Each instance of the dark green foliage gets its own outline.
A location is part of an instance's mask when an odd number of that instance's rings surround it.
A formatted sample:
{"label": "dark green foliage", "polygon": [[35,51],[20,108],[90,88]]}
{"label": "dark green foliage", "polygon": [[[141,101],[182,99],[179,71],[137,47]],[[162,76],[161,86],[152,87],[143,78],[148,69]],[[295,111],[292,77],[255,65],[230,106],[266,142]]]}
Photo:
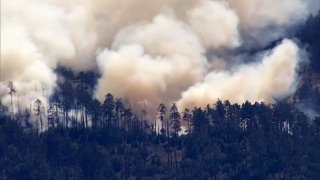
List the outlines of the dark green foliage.
{"label": "dark green foliage", "polygon": [[176,105],[177,104],[173,104],[170,110],[170,114],[169,117],[171,126],[173,130],[173,136],[178,136],[178,134],[181,129],[180,121],[181,119],[180,114]]}
{"label": "dark green foliage", "polygon": [[[159,119],[161,123],[161,126],[160,133],[164,135],[166,132],[164,124],[165,122],[165,118],[164,120],[165,116],[164,118],[166,111],[166,106],[162,103],[161,103],[158,108],[157,111],[158,109],[158,114],[157,114]],[[156,127],[156,122],[155,125]]]}
{"label": "dark green foliage", "polygon": [[105,99],[101,107],[102,108],[101,111],[103,115],[104,120],[105,119],[103,123],[109,127],[111,126],[112,119],[114,116],[114,110],[115,104],[113,95],[110,94],[110,93],[105,96]]}
{"label": "dark green foliage", "polygon": [[[195,108],[193,112],[188,115],[192,120],[191,127],[193,131],[181,136],[177,136],[180,120],[180,115],[175,105],[171,107],[170,117],[174,134],[170,137],[156,134],[141,127],[139,120],[132,115],[122,117],[124,121],[130,121],[127,129],[122,128],[116,123],[111,123],[108,128],[102,124],[86,127],[81,126],[67,127],[59,125],[39,134],[34,131],[24,132],[24,128],[8,116],[2,115],[0,122],[0,179],[139,179],[275,179],[318,179],[320,170],[320,122],[319,117],[311,120],[292,106],[283,102],[270,106],[260,103],[252,104],[248,102],[241,105],[218,101],[214,107],[207,106],[205,109]],[[117,114],[116,106],[120,107],[119,103],[108,111]],[[116,120],[121,115],[115,115],[112,120]]]}

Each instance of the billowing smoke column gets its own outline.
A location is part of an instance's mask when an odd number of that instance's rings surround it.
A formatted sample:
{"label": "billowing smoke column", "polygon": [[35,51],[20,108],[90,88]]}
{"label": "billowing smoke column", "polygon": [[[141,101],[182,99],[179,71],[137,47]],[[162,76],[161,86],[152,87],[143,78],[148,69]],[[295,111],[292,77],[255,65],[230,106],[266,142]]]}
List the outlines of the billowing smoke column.
{"label": "billowing smoke column", "polygon": [[27,106],[37,98],[41,99],[45,102],[52,92],[57,78],[53,70],[58,66],[71,67],[74,71],[99,70],[101,77],[97,83],[95,96],[102,101],[105,94],[110,92],[117,96],[129,97],[134,104],[141,102],[148,102],[153,108],[161,102],[169,103],[176,102],[182,107],[213,103],[217,98],[229,99],[233,102],[242,102],[246,100],[273,102],[274,98],[278,98],[288,95],[294,91],[296,80],[295,71],[299,62],[299,47],[291,40],[285,40],[272,50],[261,52],[255,62],[247,64],[241,63],[234,65],[233,61],[223,55],[235,48],[247,46],[259,46],[280,38],[284,38],[286,29],[303,22],[309,15],[319,11],[320,3],[316,0],[259,0],[255,1],[247,0],[242,1],[236,0],[152,0],[93,0],[89,1],[75,0],[68,1],[60,0],[41,1],[37,0],[2,0],[1,8],[1,102],[10,107],[10,96],[6,85],[8,81],[13,81],[18,92],[15,98],[19,97],[21,106]]}
{"label": "billowing smoke column", "polygon": [[291,40],[284,40],[281,44],[274,49],[271,53],[264,56],[262,62],[245,65],[241,65],[234,71],[224,71],[218,72],[214,71],[207,74],[202,82],[199,82],[182,93],[182,97],[179,101],[179,105],[190,106],[198,105],[205,106],[209,102],[213,102],[220,98],[220,99],[229,100],[234,103],[241,103],[247,100],[253,102],[272,102],[275,97],[282,97],[292,93],[295,87],[295,70],[298,64],[298,47]]}

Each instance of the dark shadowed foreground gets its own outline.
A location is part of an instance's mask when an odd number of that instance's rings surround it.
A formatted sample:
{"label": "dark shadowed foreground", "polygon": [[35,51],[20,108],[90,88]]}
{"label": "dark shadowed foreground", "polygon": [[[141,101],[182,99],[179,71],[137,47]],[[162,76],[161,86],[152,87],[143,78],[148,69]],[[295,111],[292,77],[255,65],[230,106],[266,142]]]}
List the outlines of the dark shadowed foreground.
{"label": "dark shadowed foreground", "polygon": [[[215,108],[209,106],[205,109],[195,108],[191,111],[186,111],[180,114],[174,105],[168,111],[166,115],[166,107],[160,104],[158,114],[160,125],[158,130],[135,116],[118,116],[115,107],[111,106],[103,107],[109,110],[92,126],[86,126],[84,122],[73,122],[66,126],[62,123],[54,124],[41,133],[22,122],[23,118],[11,120],[9,116],[2,116],[0,122],[0,179],[159,179],[316,179],[320,176],[320,118],[310,119],[289,104],[280,102],[271,106],[260,104],[245,103],[241,105],[218,101]],[[181,130],[180,122],[184,124],[186,128],[184,135],[177,135]]]}

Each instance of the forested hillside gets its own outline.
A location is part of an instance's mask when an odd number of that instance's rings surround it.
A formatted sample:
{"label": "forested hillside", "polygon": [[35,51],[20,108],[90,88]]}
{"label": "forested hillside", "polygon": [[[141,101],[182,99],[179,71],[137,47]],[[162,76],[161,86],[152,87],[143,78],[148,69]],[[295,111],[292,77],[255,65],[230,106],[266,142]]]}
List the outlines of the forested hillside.
{"label": "forested hillside", "polygon": [[295,94],[296,99],[299,103],[303,110],[307,112],[309,111],[309,115],[314,116],[315,114],[319,115],[320,109],[320,29],[320,13],[318,15],[309,19],[300,29],[297,33],[296,36],[302,44],[304,44],[305,49],[308,55],[308,59],[307,64],[300,69],[300,74],[301,78],[299,82],[300,83],[297,91]]}
{"label": "forested hillside", "polygon": [[[32,3],[32,11],[40,7],[39,13],[46,14],[41,8],[46,6],[54,15],[43,18],[57,27],[64,41],[49,40],[53,37],[52,27],[26,23],[26,28],[22,22],[34,22],[22,18],[31,11],[21,15],[21,23],[8,10],[5,18],[9,23],[3,23],[8,37],[6,41],[10,46],[3,50],[6,68],[2,65],[0,87],[0,180],[25,179],[29,180],[58,179],[75,180],[88,179],[162,179],[220,180],[224,179],[319,180],[320,172],[320,13],[305,13],[292,19],[296,12],[309,9],[309,5],[288,7],[280,3],[275,15],[268,8],[274,7],[273,1],[264,1],[267,8],[261,13],[246,14],[251,7],[249,2],[243,6],[235,1],[206,1],[188,5],[163,2],[145,5],[151,7],[150,16],[126,12],[131,11],[141,11],[140,7],[145,1],[136,4],[125,1],[128,7],[120,11],[99,1],[88,6],[84,4],[70,5]],[[34,34],[31,26],[42,27]],[[109,8],[110,14],[105,14],[104,5]],[[217,28],[226,24],[233,24],[229,33],[229,26]],[[113,94],[120,92],[121,98]],[[208,105],[200,106],[205,100]],[[122,6],[114,2],[114,7]],[[113,20],[114,14],[120,15]],[[160,99],[162,103],[154,105]]]}
{"label": "forested hillside", "polygon": [[[217,101],[214,106],[209,105],[205,108],[196,108],[179,113],[175,105],[166,108],[162,103],[158,108],[158,117],[161,123],[158,127],[163,127],[157,130],[154,125],[146,123],[143,111],[140,117],[133,114],[130,108],[123,108],[121,101],[108,94],[105,101],[100,105],[96,100],[92,111],[82,112],[81,118],[77,121],[69,116],[57,118],[55,111],[51,111],[48,119],[42,119],[39,114],[38,121],[48,121],[49,129],[40,133],[40,129],[28,127],[27,117],[11,118],[7,116],[1,116],[0,137],[0,159],[1,179],[195,179],[318,179],[320,170],[320,118],[310,119],[291,105],[281,101],[273,105],[258,103],[252,104],[248,102],[241,105]],[[92,122],[87,121],[87,116],[92,117]],[[185,130],[181,131],[181,123],[185,126]],[[54,103],[58,108],[64,104]],[[183,132],[179,137],[178,132]]]}

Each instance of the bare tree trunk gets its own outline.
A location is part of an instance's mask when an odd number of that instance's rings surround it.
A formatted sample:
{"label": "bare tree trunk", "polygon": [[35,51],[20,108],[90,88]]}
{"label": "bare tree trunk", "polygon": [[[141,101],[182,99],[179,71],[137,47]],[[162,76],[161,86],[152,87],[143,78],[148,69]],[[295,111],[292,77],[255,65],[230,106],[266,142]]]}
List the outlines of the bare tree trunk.
{"label": "bare tree trunk", "polygon": [[172,152],[170,152],[170,167],[173,167],[173,161]]}
{"label": "bare tree trunk", "polygon": [[42,117],[40,113],[40,119],[39,117],[40,123],[40,132],[42,132],[43,126]]}
{"label": "bare tree trunk", "polygon": [[120,114],[118,110],[116,118],[116,126],[119,130],[120,128]]}
{"label": "bare tree trunk", "polygon": [[84,109],[81,105],[81,124],[83,128],[85,127],[84,116]]}
{"label": "bare tree trunk", "polygon": [[68,127],[68,123],[69,125],[68,120],[68,110],[65,110],[65,127]]}
{"label": "bare tree trunk", "polygon": [[124,179],[124,177],[125,171],[124,173],[125,167],[125,157],[126,149],[125,151],[126,143],[124,138],[123,141],[123,151],[124,149],[122,156],[122,164],[121,175],[120,179]]}
{"label": "bare tree trunk", "polygon": [[174,151],[175,161],[175,165],[176,171],[178,167],[177,162],[177,154],[176,150],[177,152],[176,148],[175,146]]}
{"label": "bare tree trunk", "polygon": [[11,104],[12,116],[13,119],[14,115],[13,117],[14,112],[13,103],[13,98],[12,94],[10,94],[11,98]]}
{"label": "bare tree trunk", "polygon": [[36,118],[36,131],[38,135],[39,133],[39,120],[37,116]]}
{"label": "bare tree trunk", "polygon": [[122,115],[120,113],[119,118],[119,128],[123,128],[123,124]]}
{"label": "bare tree trunk", "polygon": [[[157,127],[157,123],[155,118],[155,123],[154,121],[155,126],[154,130],[156,131]],[[159,132],[158,133],[159,135]]]}
{"label": "bare tree trunk", "polygon": [[[18,97],[18,106],[17,104],[18,108],[17,106],[18,110],[16,111],[18,111],[18,115],[17,120],[19,121],[20,119],[20,106],[19,95]],[[21,122],[17,122],[19,123]]]}
{"label": "bare tree trunk", "polygon": [[88,127],[88,119],[87,112],[87,108],[85,106],[85,126]]}
{"label": "bare tree trunk", "polygon": [[78,120],[78,108],[75,108],[75,121],[77,124]]}
{"label": "bare tree trunk", "polygon": [[167,120],[167,137],[171,136],[170,135],[170,131],[168,119]]}

